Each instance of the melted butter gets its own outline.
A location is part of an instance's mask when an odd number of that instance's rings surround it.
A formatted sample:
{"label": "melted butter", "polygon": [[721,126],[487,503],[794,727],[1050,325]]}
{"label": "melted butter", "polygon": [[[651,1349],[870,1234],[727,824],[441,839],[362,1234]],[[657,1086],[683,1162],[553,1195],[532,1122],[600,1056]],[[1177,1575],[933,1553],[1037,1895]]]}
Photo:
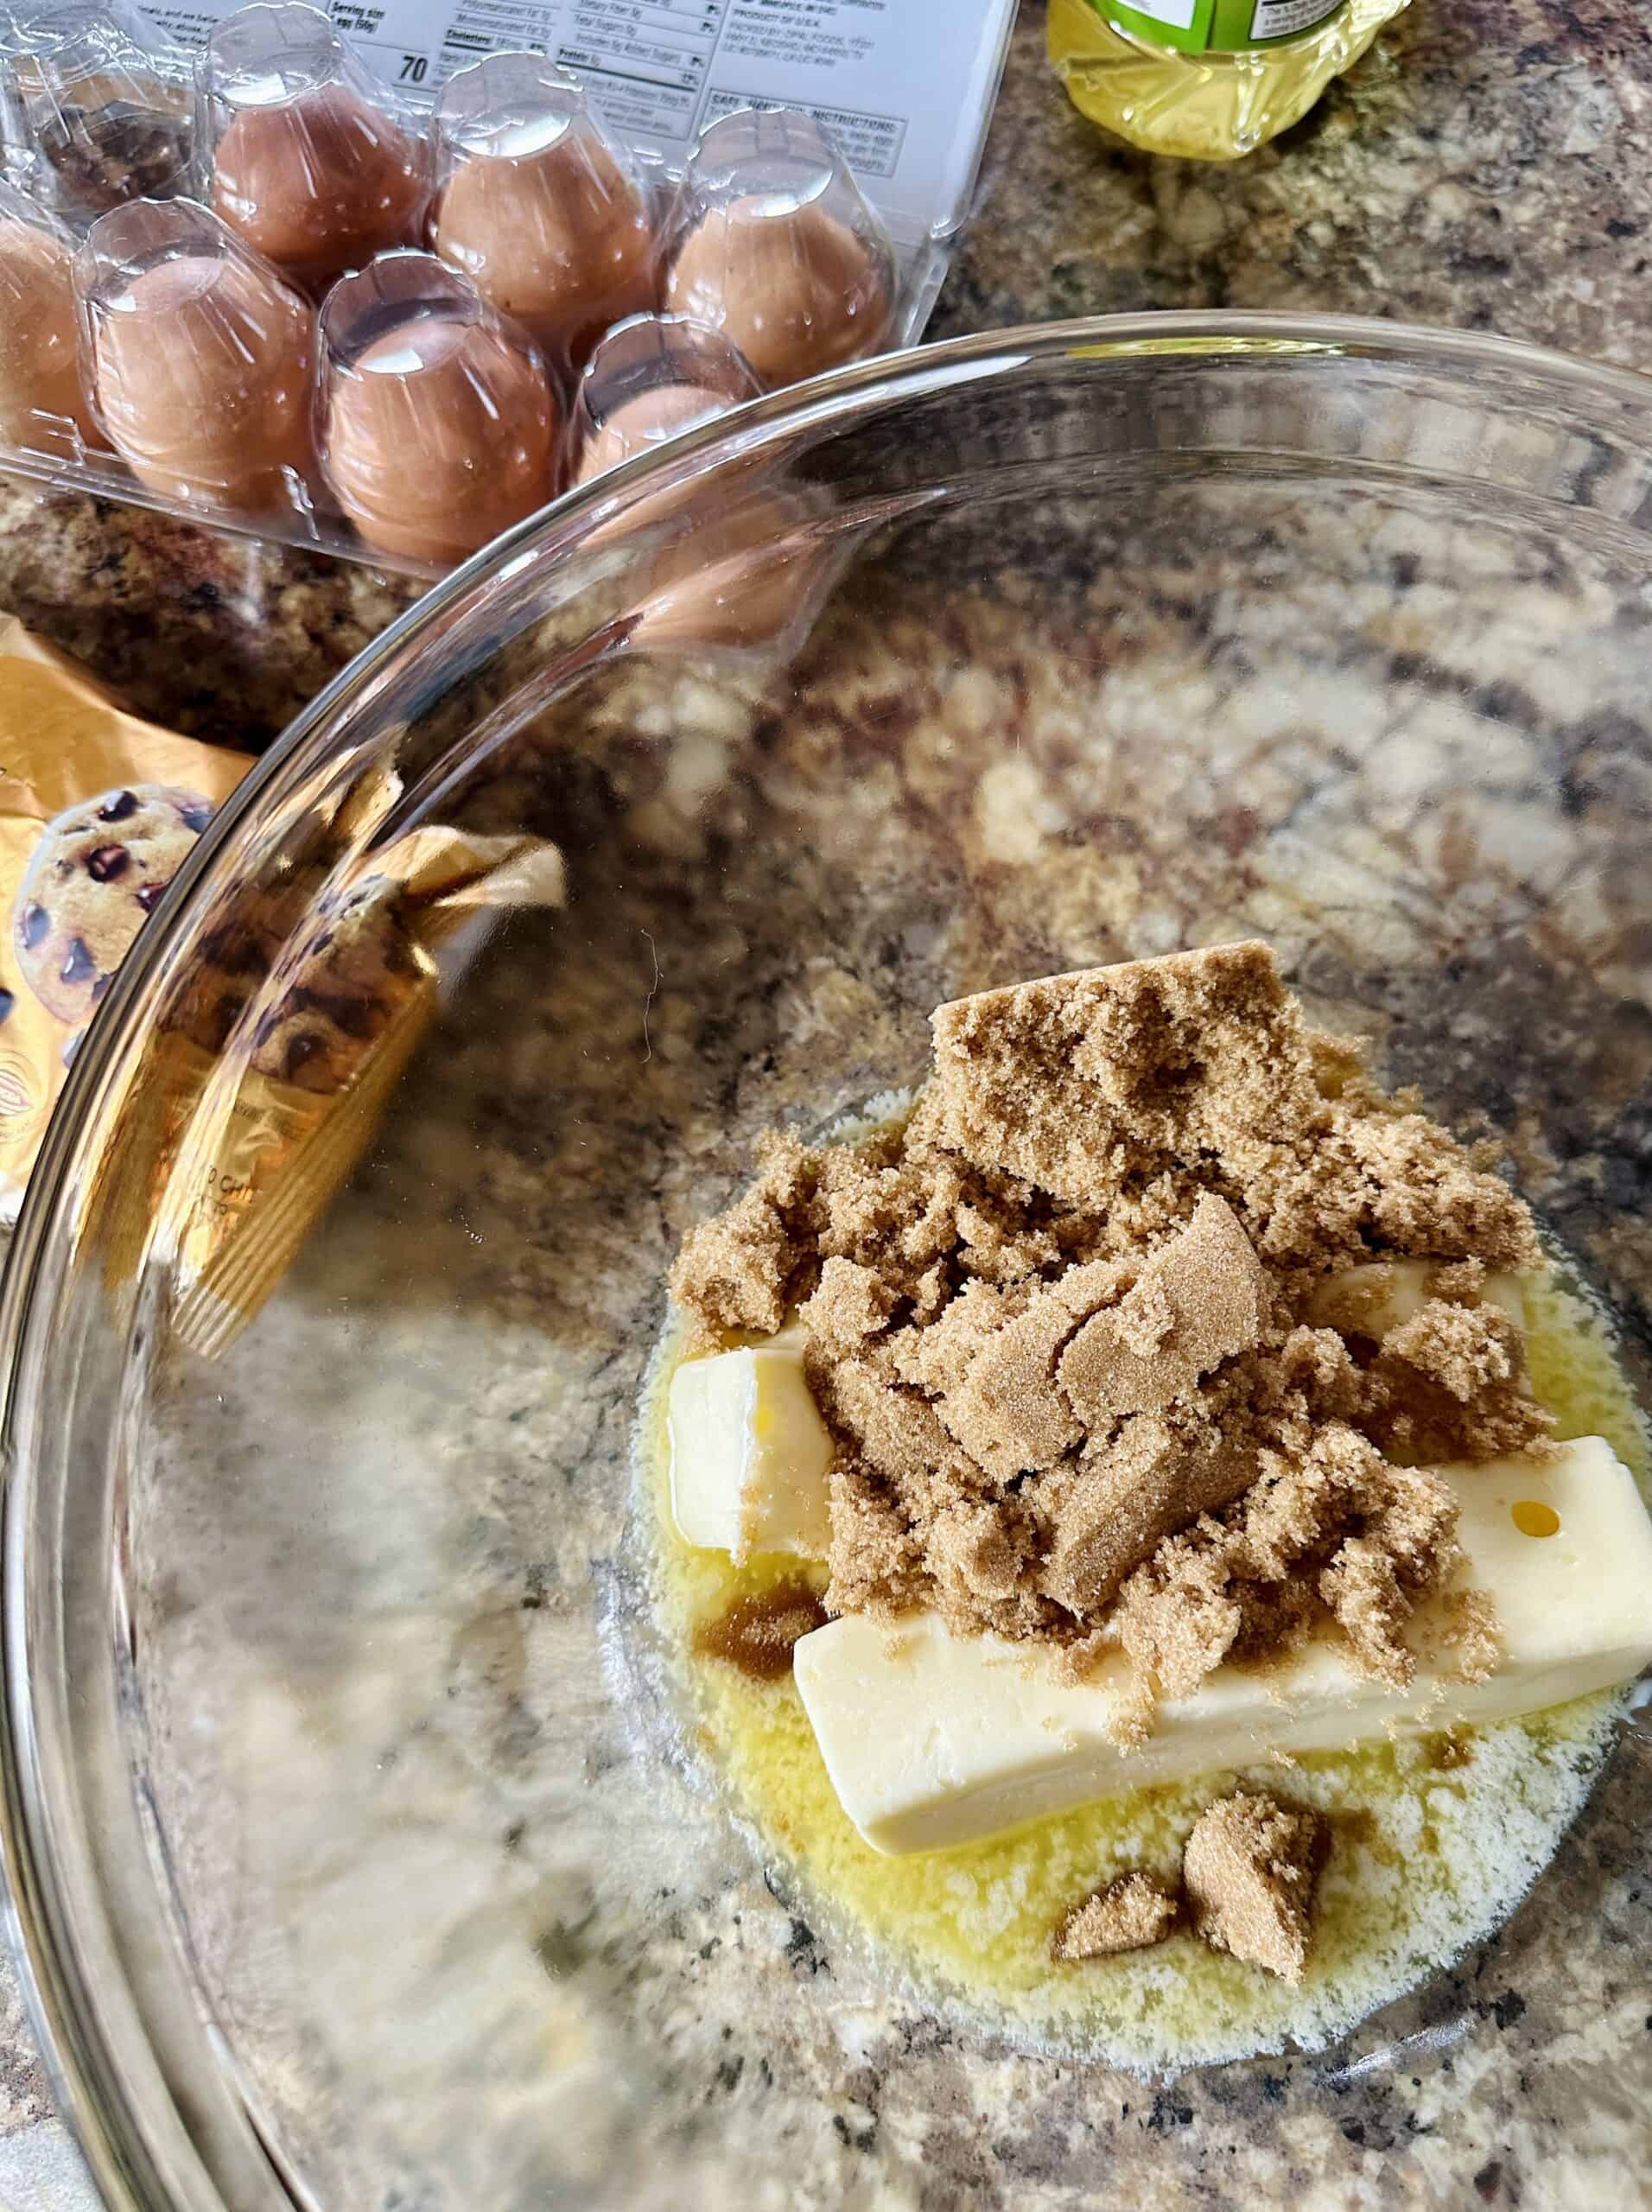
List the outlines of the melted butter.
{"label": "melted butter", "polygon": [[777,1682],[791,1674],[793,1646],[802,1637],[824,1624],[828,1617],[815,1583],[794,1573],[763,1589],[735,1595],[722,1611],[696,1624],[691,1647],[697,1656],[723,1661],[753,1681]]}
{"label": "melted butter", "polygon": [[1551,1537],[1559,1532],[1561,1525],[1560,1516],[1551,1506],[1538,1500],[1521,1500],[1515,1503],[1511,1510],[1511,1516],[1515,1525],[1523,1535],[1534,1539]]}
{"label": "melted butter", "polygon": [[[812,1891],[811,1905],[844,1936],[868,1943],[932,2003],[954,2003],[1023,2040],[1141,2066],[1209,2061],[1332,2039],[1498,1926],[1550,1858],[1611,1746],[1623,1694],[1600,1694],[1521,1720],[1249,1770],[1251,1779],[1327,1814],[1336,1841],[1318,1893],[1314,1944],[1303,1984],[1296,1990],[1179,1934],[1151,1951],[1071,1965],[1052,1960],[1051,1931],[1084,1892],[1137,1866],[1174,1875],[1182,1842],[1200,1810],[1233,1778],[1217,1774],[1105,1802],[1003,1839],[904,1859],[880,1856],[864,1844],[839,1808],[791,1677],[759,1683],[715,1657],[688,1656],[734,1605],[754,1600],[753,1618],[796,1601],[797,1562],[759,1559],[737,1570],[725,1556],[684,1547],[670,1523],[664,1414],[669,1356],[651,1397],[658,1602],[664,1627],[683,1656],[706,1740],[735,1803]],[[1528,1285],[1528,1357],[1534,1389],[1557,1417],[1560,1438],[1603,1434],[1647,1488],[1652,1454],[1604,1320],[1583,1300],[1552,1279]]]}

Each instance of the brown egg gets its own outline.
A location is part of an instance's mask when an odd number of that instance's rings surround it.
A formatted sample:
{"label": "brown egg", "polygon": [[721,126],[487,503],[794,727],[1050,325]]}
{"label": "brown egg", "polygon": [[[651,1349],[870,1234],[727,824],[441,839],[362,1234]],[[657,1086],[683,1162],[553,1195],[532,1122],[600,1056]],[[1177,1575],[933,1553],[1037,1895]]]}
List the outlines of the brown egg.
{"label": "brown egg", "polygon": [[[582,447],[574,481],[583,484],[683,429],[726,411],[734,403],[721,394],[687,385],[666,385],[645,393],[615,409]],[[614,522],[599,526],[593,542],[622,538],[664,521],[680,506],[696,497],[699,489],[693,480],[641,500]]]}
{"label": "brown egg", "polygon": [[805,532],[806,511],[796,501],[770,492],[748,495],[733,512],[689,531],[658,556],[633,636],[637,645],[679,650],[720,648],[750,649],[772,641],[801,613],[823,569],[823,549]]}
{"label": "brown egg", "polygon": [[740,348],[759,378],[773,388],[875,351],[889,328],[890,299],[879,258],[848,227],[812,204],[780,214],[765,213],[762,196],[748,195],[709,209],[682,243],[667,281],[666,307],[716,326]]}
{"label": "brown egg", "polygon": [[378,251],[414,241],[425,194],[422,149],[392,118],[344,86],[329,86],[275,106],[244,108],[234,116],[219,144],[214,162],[213,204],[217,213],[252,247],[292,275],[313,283],[363,265]]}
{"label": "brown egg", "polygon": [[654,306],[658,285],[656,249],[645,201],[600,141],[569,130],[549,149],[519,156],[472,155],[454,171],[441,198],[435,240],[436,252],[451,265],[468,275],[488,303],[521,321],[553,357],[577,364],[612,322]]}
{"label": "brown egg", "polygon": [[72,452],[73,442],[61,425],[73,424],[88,445],[101,448],[104,442],[92,423],[80,383],[70,251],[59,239],[28,223],[0,217],[0,441],[35,451]]}
{"label": "brown egg", "polygon": [[371,345],[348,370],[335,374],[327,417],[327,469],[334,491],[364,537],[382,550],[433,565],[452,565],[546,502],[555,494],[558,409],[539,362],[494,327],[454,316],[432,315],[391,332]]}
{"label": "brown egg", "polygon": [[286,505],[290,496],[282,470],[308,471],[313,463],[309,409],[315,327],[312,311],[267,272],[227,256],[186,255],[157,263],[129,285],[130,308],[100,309],[94,323],[97,397],[109,436],[143,482],[168,497],[211,500],[255,512]]}
{"label": "brown egg", "polygon": [[581,484],[648,449],[684,429],[726,411],[733,403],[723,395],[688,385],[666,385],[645,392],[616,408],[587,440],[581,454],[575,480]]}

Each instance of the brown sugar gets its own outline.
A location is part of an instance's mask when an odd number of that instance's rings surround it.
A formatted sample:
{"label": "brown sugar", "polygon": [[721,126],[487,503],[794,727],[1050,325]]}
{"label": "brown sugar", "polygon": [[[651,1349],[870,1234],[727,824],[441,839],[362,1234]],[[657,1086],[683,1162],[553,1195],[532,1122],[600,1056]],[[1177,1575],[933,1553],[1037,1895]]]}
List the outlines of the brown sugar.
{"label": "brown sugar", "polygon": [[1226,1531],[1213,1521],[1166,1537],[1124,1586],[1115,1623],[1122,1647],[1134,1662],[1143,1694],[1133,1718],[1132,1733],[1147,1732],[1158,1694],[1182,1698],[1228,1656],[1244,1629],[1245,1608],[1233,1573],[1233,1560]]}
{"label": "brown sugar", "polygon": [[1210,1806],[1196,1824],[1184,1849],[1183,1879],[1198,1933],[1213,1946],[1296,1983],[1302,1976],[1310,1943],[1312,1896],[1329,1840],[1325,1823],[1316,1813],[1291,1808],[1267,1793],[1238,1792]]}
{"label": "brown sugar", "polygon": [[1382,1350],[1391,1358],[1404,1361],[1463,1403],[1470,1403],[1490,1385],[1508,1382],[1517,1372],[1521,1337],[1515,1324],[1496,1309],[1454,1304],[1436,1299],[1386,1335]]}
{"label": "brown sugar", "polygon": [[1059,1923],[1052,1942],[1052,1956],[1059,1962],[1077,1961],[1147,1948],[1164,1941],[1176,1926],[1181,1907],[1176,1891],[1150,1872],[1137,1869],[1117,1877],[1082,1900]]}
{"label": "brown sugar", "polygon": [[1300,1460],[1264,1452],[1256,1478],[1235,1509],[1218,1520],[1207,1518],[1164,1542],[1124,1584],[1116,1611],[1117,1637],[1154,1694],[1183,1697],[1230,1653],[1252,1660],[1284,1653],[1312,1626],[1316,1601],[1339,1625],[1357,1669],[1401,1688],[1414,1678],[1415,1657],[1404,1638],[1420,1597],[1441,1586],[1457,1560],[1455,1497],[1446,1484],[1426,1471],[1393,1466],[1358,1433],[1332,1421],[1318,1430]]}
{"label": "brown sugar", "polygon": [[827,1369],[819,1396],[829,1421],[854,1438],[863,1459],[876,1472],[918,1501],[938,1480],[950,1490],[969,1488],[968,1462],[949,1436],[933,1405],[922,1394],[904,1385],[886,1364],[864,1357],[842,1360]]}
{"label": "brown sugar", "polygon": [[772,1133],[759,1144],[759,1173],[752,1186],[726,1211],[693,1230],[687,1238],[670,1277],[670,1293],[701,1325],[702,1336],[714,1344],[722,1332],[751,1331],[767,1335],[780,1329],[810,1248],[802,1220],[812,1179],[813,1162],[794,1138]]}
{"label": "brown sugar", "polygon": [[974,1356],[941,1401],[940,1414],[951,1435],[997,1480],[1007,1483],[1021,1474],[1051,1468],[1071,1447],[1082,1441],[1086,1431],[1066,1394],[1056,1387],[1056,1362],[1075,1332],[1096,1306],[1117,1295],[1131,1278],[1114,1264],[1098,1262],[1068,1268],[1048,1289],[1033,1295],[978,1343]]}
{"label": "brown sugar", "polygon": [[1042,1584],[1046,1592],[1080,1619],[1093,1618],[1110,1601],[1128,1573],[1151,1554],[1161,1542],[1200,1515],[1226,1504],[1250,1485],[1255,1463],[1244,1451],[1233,1449],[1207,1424],[1185,1440],[1154,1415],[1128,1420],[1104,1445],[1088,1448],[1058,1504]]}
{"label": "brown sugar", "polygon": [[936,1089],[944,1140],[968,1163],[1009,1172],[1062,1198],[1085,1205],[1118,1182],[1122,1163],[1168,1165],[1206,1154],[1220,1176],[1242,1181],[1275,1148],[1278,1129],[1317,1127],[1323,1114],[1299,1010],[1286,992],[1270,950],[1249,943],[1063,976],[988,992],[941,1007],[932,1017]]}
{"label": "brown sugar", "polygon": [[760,1593],[736,1599],[721,1615],[700,1626],[693,1638],[696,1652],[727,1662],[754,1681],[778,1681],[791,1671],[794,1644],[823,1624],[828,1617],[818,1593],[807,1581],[797,1577],[781,1580]]}
{"label": "brown sugar", "polygon": [[1485,1681],[1495,1672],[1503,1656],[1502,1632],[1494,1598],[1489,1592],[1475,1589],[1449,1592],[1445,1603],[1447,1624],[1446,1641],[1455,1658],[1455,1672],[1461,1681],[1472,1684]]}
{"label": "brown sugar", "polygon": [[891,1357],[900,1379],[934,1397],[944,1398],[960,1389],[975,1358],[1004,1323],[1024,1309],[1026,1296],[1005,1292],[980,1280],[967,1281],[926,1325],[912,1326],[897,1332],[891,1341]]}
{"label": "brown sugar", "polygon": [[[1389,1451],[1409,1460],[1447,1462],[1529,1452],[1547,1444],[1554,1421],[1526,1387],[1521,1330],[1503,1311],[1480,1304],[1472,1287],[1466,1305],[1437,1294],[1411,1319],[1388,1332],[1367,1371],[1367,1428]],[[1437,1292],[1450,1282],[1451,1275],[1441,1270],[1433,1281]]]}
{"label": "brown sugar", "polygon": [[867,1341],[883,1332],[895,1309],[895,1294],[874,1270],[836,1255],[824,1261],[816,1287],[803,1308],[801,1318],[812,1344],[829,1357],[852,1357]]}
{"label": "brown sugar", "polygon": [[924,1566],[923,1547],[911,1517],[890,1488],[849,1451],[839,1451],[829,1477],[829,1507],[832,1529],[831,1579],[825,1599],[832,1613],[861,1612],[890,1619],[926,1601],[929,1578]]}
{"label": "brown sugar", "polygon": [[1087,1429],[1093,1430],[1110,1418],[1159,1410],[1226,1360],[1260,1344],[1271,1300],[1266,1274],[1230,1206],[1209,1192],[1200,1195],[1188,1224],[1145,1264],[1134,1287],[1115,1306],[1095,1314],[1072,1338],[1060,1360],[1062,1391]]}
{"label": "brown sugar", "polygon": [[[1534,1266],[1539,1251],[1528,1211],[1477,1155],[1363,1074],[1354,1046],[1310,1031],[1266,946],[1251,943],[1045,979],[947,1004],[934,1015],[935,1074],[905,1119],[861,1141],[809,1148],[785,1134],[767,1140],[753,1186],[686,1240],[671,1281],[700,1344],[802,1321],[807,1380],[833,1435],[829,1606],[883,1617],[932,1606],[956,1633],[993,1632],[1067,1649],[1075,1669],[1099,1649],[1123,1649],[1137,1676],[1125,1726],[1146,1730],[1159,1700],[1185,1694],[1224,1658],[1265,1662],[1316,1630],[1338,1636],[1355,1664],[1384,1681],[1411,1679],[1410,1622],[1458,1567],[1452,1492],[1424,1464],[1483,1460],[1541,1442],[1549,1425],[1526,1383],[1521,1331],[1481,1295],[1486,1271]],[[1344,1272],[1403,1259],[1429,1263],[1422,1310],[1378,1338],[1379,1301],[1342,1288]],[[1465,1634],[1464,1664],[1495,1665],[1494,1639]]]}

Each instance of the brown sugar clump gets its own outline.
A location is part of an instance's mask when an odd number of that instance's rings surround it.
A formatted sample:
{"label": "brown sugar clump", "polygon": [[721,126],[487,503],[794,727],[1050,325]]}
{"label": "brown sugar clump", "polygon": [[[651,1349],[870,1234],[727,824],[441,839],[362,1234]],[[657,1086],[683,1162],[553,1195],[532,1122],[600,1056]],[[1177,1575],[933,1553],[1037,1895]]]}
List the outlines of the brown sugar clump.
{"label": "brown sugar clump", "polygon": [[1208,1518],[1166,1540],[1123,1585],[1116,1612],[1117,1637],[1156,1696],[1183,1698],[1231,1653],[1254,1659],[1289,1649],[1312,1624],[1315,1599],[1338,1624],[1358,1669],[1401,1688],[1411,1682],[1416,1662],[1403,1637],[1421,1596],[1442,1586],[1457,1561],[1455,1497],[1446,1484],[1426,1471],[1394,1467],[1353,1430],[1332,1422],[1318,1431],[1299,1461],[1266,1452],[1242,1501],[1219,1521]]}
{"label": "brown sugar clump", "polygon": [[983,1620],[997,1632],[1018,1638],[1039,1636],[1048,1626],[1052,1610],[1033,1586],[1030,1560],[1037,1555],[1029,1507],[1012,1499],[1001,1506],[963,1502],[943,1505],[929,1523],[924,1561],[933,1580],[934,1602],[950,1618],[962,1614]]}
{"label": "brown sugar clump", "polygon": [[1287,1262],[1316,1257],[1363,1262],[1386,1256],[1480,1261],[1488,1269],[1528,1270],[1542,1263],[1530,1212],[1496,1175],[1487,1172],[1439,1126],[1420,1115],[1396,1115],[1357,1096],[1328,1108],[1329,1122],[1310,1150],[1276,1173],[1269,1168],[1252,1202],[1268,1218],[1257,1242],[1264,1257]]}
{"label": "brown sugar clump", "polygon": [[1318,1592],[1343,1626],[1361,1670],[1396,1688],[1405,1688],[1414,1670],[1414,1662],[1401,1643],[1401,1635],[1409,1608],[1390,1554],[1365,1537],[1350,1536],[1340,1545],[1334,1559],[1318,1577]]}
{"label": "brown sugar clump", "polygon": [[1054,1295],[1047,1293],[994,1334],[972,1359],[963,1380],[940,1402],[941,1416],[952,1436],[998,1481],[1007,1484],[1023,1473],[1047,1470],[1083,1440],[1084,1432],[1055,1384],[1054,1360],[1075,1326],[1072,1315]]}
{"label": "brown sugar clump", "polygon": [[887,1619],[928,1602],[931,1589],[921,1543],[910,1518],[888,1485],[851,1454],[840,1452],[829,1477],[829,1503],[832,1532],[831,1578],[826,1599],[833,1613],[860,1612]]}
{"label": "brown sugar clump", "polygon": [[1198,1932],[1210,1944],[1295,1983],[1300,1982],[1310,1943],[1312,1895],[1325,1852],[1327,1831],[1317,1814],[1288,1807],[1266,1793],[1238,1792],[1209,1807],[1196,1824],[1184,1849],[1183,1879]]}
{"label": "brown sugar clump", "polygon": [[802,1309],[801,1318],[812,1344],[828,1356],[852,1357],[868,1339],[880,1334],[887,1325],[897,1303],[895,1294],[874,1269],[835,1255],[824,1261],[816,1287]]}
{"label": "brown sugar clump", "polygon": [[1006,1321],[1025,1308],[1026,1294],[1008,1294],[981,1281],[969,1281],[926,1325],[914,1325],[897,1332],[889,1346],[895,1370],[903,1381],[938,1399],[961,1389],[974,1360]]}
{"label": "brown sugar clump", "polygon": [[1280,1581],[1303,1560],[1320,1551],[1350,1522],[1363,1525],[1380,1511],[1387,1494],[1390,1469],[1366,1439],[1340,1422],[1328,1422],[1316,1431],[1304,1451],[1288,1455],[1275,1452],[1263,1454],[1258,1479],[1248,1495],[1235,1529],[1235,1572],[1261,1581]]}
{"label": "brown sugar clump", "polygon": [[1468,1306],[1436,1299],[1386,1335],[1382,1348],[1388,1357],[1403,1361],[1437,1383],[1461,1403],[1470,1404],[1486,1387],[1510,1381],[1518,1370],[1521,1334],[1514,1323],[1496,1309]]}
{"label": "brown sugar clump", "polygon": [[1146,1730],[1158,1694],[1175,1699],[1187,1695],[1233,1649],[1245,1625],[1245,1609],[1234,1577],[1235,1550],[1228,1532],[1213,1522],[1169,1536],[1126,1584],[1117,1613],[1119,1639],[1135,1665],[1147,1700],[1140,1717]]}
{"label": "brown sugar clump", "polygon": [[1515,1324],[1494,1306],[1457,1304],[1436,1296],[1409,1320],[1388,1331],[1367,1372],[1367,1428],[1388,1450],[1412,1460],[1470,1461],[1528,1451],[1547,1442],[1554,1424],[1525,1386],[1522,1335]]}
{"label": "brown sugar clump", "polygon": [[1255,1471],[1254,1461],[1207,1427],[1187,1442],[1154,1416],[1141,1415],[1127,1421],[1106,1446],[1090,1447],[1075,1469],[1052,1516],[1053,1535],[1042,1581],[1045,1591],[1079,1618],[1093,1617],[1110,1600],[1127,1575],[1168,1537],[1201,1514],[1226,1504],[1249,1487]]}
{"label": "brown sugar clump", "polygon": [[1121,1874],[1090,1894],[1063,1918],[1052,1938],[1052,1955],[1058,1962],[1077,1961],[1147,1948],[1162,1942],[1173,1930],[1179,1915],[1179,1901],[1174,1891],[1149,1872],[1138,1870]]}
{"label": "brown sugar clump", "polygon": [[1448,1592],[1446,1601],[1446,1643],[1456,1656],[1455,1672],[1461,1681],[1471,1684],[1486,1681],[1496,1671],[1503,1656],[1502,1633],[1494,1599],[1489,1592],[1471,1589]]}
{"label": "brown sugar clump", "polygon": [[1135,1285],[1117,1306],[1095,1314],[1072,1338],[1060,1361],[1061,1385],[1076,1414],[1092,1429],[1114,1416],[1159,1410],[1226,1359],[1255,1348],[1261,1340],[1271,1300],[1267,1277],[1233,1210],[1221,1198],[1201,1194],[1189,1224],[1145,1265]]}
{"label": "brown sugar clump", "polygon": [[1242,1181],[1259,1157],[1273,1151],[1278,1131],[1317,1126],[1323,1112],[1300,1013],[1285,990],[1270,949],[1255,942],[1070,974],[985,993],[939,1007],[932,1018],[937,1097],[945,1141],[968,1162],[1007,1170],[1060,1198],[1084,1205],[1119,1184],[1125,1160],[1182,1161],[1197,1154],[1209,1155],[1218,1171]]}
{"label": "brown sugar clump", "polygon": [[1046,1470],[1083,1440],[1086,1431],[1056,1382],[1056,1363],[1069,1338],[1097,1306],[1116,1296],[1131,1278],[1113,1264],[1099,1262],[1067,1268],[1048,1289],[1032,1296],[979,1344],[975,1355],[941,1402],[941,1415],[952,1436],[992,1475],[1006,1484],[1024,1472]]}
{"label": "brown sugar clump", "polygon": [[823,1397],[826,1416],[855,1439],[862,1457],[874,1471],[915,1497],[920,1497],[937,1478],[960,1489],[968,1489],[967,1463],[948,1435],[933,1406],[919,1393],[908,1389],[879,1363],[864,1357],[842,1360],[828,1370]]}
{"label": "brown sugar clump", "polygon": [[804,1221],[813,1179],[812,1160],[794,1137],[772,1133],[761,1141],[758,1179],[728,1211],[689,1232],[670,1277],[670,1293],[698,1321],[714,1343],[719,1332],[776,1332],[782,1325],[810,1248]]}
{"label": "brown sugar clump", "polygon": [[[944,1005],[934,1016],[935,1075],[906,1117],[858,1141],[808,1148],[785,1134],[767,1140],[752,1188],[686,1241],[671,1281],[699,1348],[801,1322],[808,1382],[832,1433],[830,1606],[887,1619],[914,1606],[937,1609],[950,1629],[1061,1647],[1077,1669],[1098,1649],[1123,1649],[1134,1670],[1121,1728],[1133,1735],[1223,1661],[1277,1658],[1314,1631],[1337,1636],[1359,1669],[1395,1684],[1410,1680],[1414,1613],[1457,1570],[1452,1492],[1425,1467],[1533,1448],[1550,1426],[1527,1386],[1521,1330],[1481,1295],[1486,1271],[1534,1266],[1539,1250],[1528,1211],[1473,1152],[1363,1074],[1354,1046],[1310,1031],[1265,945],[1241,944],[1045,979]],[[1380,1269],[1400,1259],[1425,1262],[1427,1304],[1401,1325],[1386,1328]],[[1495,1665],[1495,1637],[1465,1635],[1464,1665]]]}

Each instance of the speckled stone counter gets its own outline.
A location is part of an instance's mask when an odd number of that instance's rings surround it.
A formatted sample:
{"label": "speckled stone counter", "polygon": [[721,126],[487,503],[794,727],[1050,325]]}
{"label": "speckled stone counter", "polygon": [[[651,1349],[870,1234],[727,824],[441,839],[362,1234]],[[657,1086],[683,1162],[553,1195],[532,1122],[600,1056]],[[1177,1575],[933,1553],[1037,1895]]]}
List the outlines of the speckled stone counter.
{"label": "speckled stone counter", "polygon": [[[1652,344],[1646,301],[1652,238],[1652,21],[1634,0],[1419,0],[1352,75],[1284,141],[1223,172],[1154,162],[1107,143],[1069,108],[1043,66],[1041,9],[1024,10],[988,151],[980,213],[939,305],[933,335],[1088,312],[1211,307],[1370,312],[1504,332],[1637,366]],[[1060,2112],[1005,2120],[1023,2175],[1060,2165],[1058,2135],[1083,2125],[1106,2141],[1122,2204],[1243,2204],[1292,2196],[1315,2206],[1477,2204],[1532,2209],[1620,2204],[1649,2164],[1640,2094],[1591,2077],[1592,2019],[1547,1999],[1566,1934],[1534,1902],[1521,1914],[1490,1975],[1473,1959],[1417,2005],[1415,2078],[1401,2063],[1326,2078],[1323,2118],[1284,2132],[1270,2120],[1267,2074],[1240,2086],[1220,2075],[1134,2094],[1126,2087],[1091,2110],[1070,2081]],[[187,528],[133,510],[0,487],[0,605],[78,655],[143,712],[200,735],[259,747],[415,594],[405,582]],[[0,1978],[0,2203],[10,2212],[78,2212],[88,2201],[7,1975]],[[1562,1853],[1562,1877],[1606,1883],[1626,1952],[1648,1908],[1628,1845],[1649,1781],[1644,1747],[1615,1770],[1602,1817]],[[937,2175],[933,2206],[988,2202],[994,2144],[981,2171]],[[1567,2113],[1585,2080],[1604,2140],[1570,2146]]]}

